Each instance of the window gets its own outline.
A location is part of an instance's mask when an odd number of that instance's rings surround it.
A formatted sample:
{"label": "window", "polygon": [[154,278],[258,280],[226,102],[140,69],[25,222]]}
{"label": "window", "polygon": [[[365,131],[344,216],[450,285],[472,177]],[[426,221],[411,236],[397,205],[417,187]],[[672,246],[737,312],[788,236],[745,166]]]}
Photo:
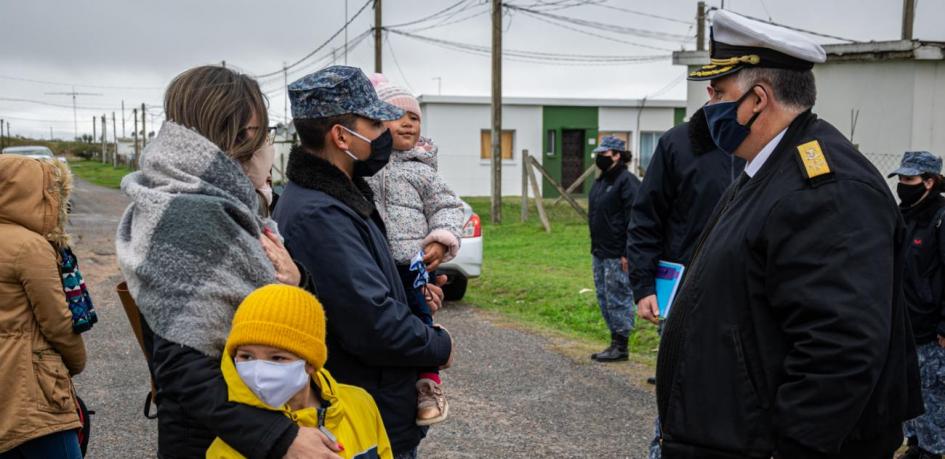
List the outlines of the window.
{"label": "window", "polygon": [[[500,148],[502,160],[513,160],[513,144],[514,130],[503,130],[501,134],[501,141]],[[491,160],[491,130],[482,129],[481,134],[481,160]]]}
{"label": "window", "polygon": [[659,139],[663,134],[663,132],[641,132],[640,143],[640,165],[641,169],[645,170],[649,164],[655,151],[656,146]]}
{"label": "window", "polygon": [[547,130],[546,149],[546,156],[552,157],[556,154],[557,150],[557,130],[553,129]]}

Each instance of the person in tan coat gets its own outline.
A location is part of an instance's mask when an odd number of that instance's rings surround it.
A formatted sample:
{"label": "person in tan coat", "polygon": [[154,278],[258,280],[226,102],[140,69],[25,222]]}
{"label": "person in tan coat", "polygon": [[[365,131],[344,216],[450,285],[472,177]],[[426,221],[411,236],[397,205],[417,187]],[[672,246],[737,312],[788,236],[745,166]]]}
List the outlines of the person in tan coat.
{"label": "person in tan coat", "polygon": [[71,378],[82,371],[87,361],[82,337],[73,331],[72,315],[68,307],[58,268],[58,249],[68,244],[68,237],[64,230],[72,175],[64,163],[7,155],[0,158],[0,389],[0,457],[43,457],[74,458],[81,457],[76,431],[81,426],[77,411],[77,402]]}

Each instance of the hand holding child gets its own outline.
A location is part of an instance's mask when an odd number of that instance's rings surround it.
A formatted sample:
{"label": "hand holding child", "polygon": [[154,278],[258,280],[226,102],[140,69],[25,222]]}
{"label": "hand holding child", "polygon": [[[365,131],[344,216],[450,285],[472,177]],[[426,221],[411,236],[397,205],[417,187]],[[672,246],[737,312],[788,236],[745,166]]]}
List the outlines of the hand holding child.
{"label": "hand holding child", "polygon": [[301,279],[301,275],[298,268],[280,239],[276,234],[267,228],[265,228],[260,239],[267,256],[271,261],[276,272],[276,278],[279,283],[294,286],[299,286]]}
{"label": "hand holding child", "polygon": [[341,459],[341,456],[334,453],[342,451],[341,446],[337,443],[332,441],[325,435],[317,429],[306,427],[300,427],[298,434],[284,457],[287,459],[307,459],[311,458],[334,459]]}

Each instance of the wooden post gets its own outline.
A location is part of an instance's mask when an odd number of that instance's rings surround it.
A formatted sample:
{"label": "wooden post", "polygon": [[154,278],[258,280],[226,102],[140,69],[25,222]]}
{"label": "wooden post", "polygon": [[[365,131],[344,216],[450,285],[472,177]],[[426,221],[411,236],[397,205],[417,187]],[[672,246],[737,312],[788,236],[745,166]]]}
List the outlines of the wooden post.
{"label": "wooden post", "polygon": [[137,107],[133,111],[134,118],[134,122],[132,134],[133,134],[134,150],[134,157],[131,163],[131,170],[138,170],[138,166],[139,162],[140,152],[138,140],[138,126]]}
{"label": "wooden post", "polygon": [[501,120],[502,108],[502,80],[501,75],[502,53],[502,15],[503,9],[502,0],[492,0],[492,114],[491,147],[491,220],[492,224],[501,224],[501,170],[502,166],[501,147],[502,124]]}
{"label": "wooden post", "polygon": [[[569,194],[573,193],[588,177],[592,175],[597,168],[596,165],[592,165],[573,183],[565,191]],[[552,206],[556,206],[563,198],[563,196],[559,196],[552,204]]]}
{"label": "wooden post", "polygon": [[587,219],[587,213],[552,177],[534,158],[530,158],[533,167],[537,169],[555,188],[561,196],[563,196],[574,209],[582,218]]}
{"label": "wooden post", "polygon": [[521,166],[522,170],[521,209],[521,222],[525,223],[528,219],[528,170],[527,172],[529,154],[527,149],[522,150],[522,162]]}
{"label": "wooden post", "polygon": [[913,31],[915,8],[915,0],[903,0],[902,30],[902,40],[913,40]]}
{"label": "wooden post", "polygon": [[699,1],[697,5],[697,15],[696,19],[697,29],[696,48],[699,52],[705,50],[705,24],[706,20],[705,15],[705,1]]}
{"label": "wooden post", "polygon": [[375,54],[375,73],[382,73],[382,0],[374,0],[375,18],[374,34],[375,48],[374,52]]}
{"label": "wooden post", "polygon": [[539,216],[541,222],[544,227],[546,232],[551,233],[551,227],[544,206],[540,185],[530,165],[532,162],[530,156],[529,159],[526,164],[526,168],[534,196],[536,206]]}
{"label": "wooden post", "polygon": [[142,150],[147,144],[147,139],[148,135],[146,127],[146,117],[147,115],[145,103],[141,103],[141,119],[142,133],[141,140]]}

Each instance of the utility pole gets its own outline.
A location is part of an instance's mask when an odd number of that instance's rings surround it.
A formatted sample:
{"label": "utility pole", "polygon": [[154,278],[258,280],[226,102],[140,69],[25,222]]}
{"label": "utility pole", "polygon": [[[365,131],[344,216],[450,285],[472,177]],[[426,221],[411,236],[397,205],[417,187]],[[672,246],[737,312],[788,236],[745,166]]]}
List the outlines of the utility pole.
{"label": "utility pole", "polygon": [[97,136],[97,117],[93,116],[92,118],[92,122],[93,132],[91,140],[90,138],[90,143],[94,144],[96,142]]}
{"label": "utility pole", "polygon": [[99,93],[80,93],[75,91],[74,85],[71,92],[48,92],[44,94],[49,95],[67,95],[72,96],[73,107],[74,117],[74,133],[75,139],[78,139],[77,119],[76,96],[80,95],[87,96],[103,96]]}
{"label": "utility pole", "polygon": [[117,162],[118,142],[117,138],[116,119],[115,113],[113,110],[112,115],[113,134],[114,152],[112,157],[113,161],[113,167],[117,167]]}
{"label": "utility pole", "polygon": [[138,135],[137,124],[138,126],[137,118],[137,108],[133,109],[134,123],[133,135],[134,149],[134,157],[132,163],[132,170],[137,170],[138,168],[140,151],[138,141]]}
{"label": "utility pole", "polygon": [[375,46],[375,73],[382,73],[382,0],[374,0],[375,16],[374,36]]}
{"label": "utility pole", "polygon": [[50,125],[50,140],[52,141],[54,138],[53,133],[53,129]]}
{"label": "utility pole", "polygon": [[915,0],[903,0],[902,32],[902,40],[913,40],[913,30],[915,10]]}
{"label": "utility pole", "polygon": [[102,129],[101,133],[102,159],[103,165],[107,160],[107,145],[106,141],[107,137],[107,123],[105,114],[103,113],[101,116]]}
{"label": "utility pole", "polygon": [[344,43],[345,43],[344,50],[344,64],[347,65],[348,63],[348,24],[347,26],[348,20],[348,0],[345,0],[345,8]]}
{"label": "utility pole", "polygon": [[[502,16],[503,11],[502,0],[492,0],[492,114],[491,147],[491,220],[492,224],[501,224],[501,169],[502,165],[501,146],[502,122],[501,123],[502,107]],[[541,196],[536,196],[536,199],[541,199]]]}
{"label": "utility pole", "polygon": [[142,137],[142,149],[146,147],[148,134],[146,127],[146,110],[145,103],[141,103],[141,115]]}
{"label": "utility pole", "polygon": [[122,101],[121,107],[122,129],[122,138],[126,137],[125,122],[125,104],[123,99]]}
{"label": "utility pole", "polygon": [[696,18],[697,30],[696,48],[699,52],[705,50],[705,2],[700,0],[697,5],[697,14]]}
{"label": "utility pole", "polygon": [[287,64],[284,62],[283,68],[284,72],[284,83],[286,94],[284,100],[284,122],[287,129],[288,126],[289,119],[288,114],[288,103],[289,95],[288,91],[287,72]]}
{"label": "utility pole", "polygon": [[4,148],[5,146],[5,142],[4,133],[3,129],[4,121],[1,117],[0,120],[0,149]]}

